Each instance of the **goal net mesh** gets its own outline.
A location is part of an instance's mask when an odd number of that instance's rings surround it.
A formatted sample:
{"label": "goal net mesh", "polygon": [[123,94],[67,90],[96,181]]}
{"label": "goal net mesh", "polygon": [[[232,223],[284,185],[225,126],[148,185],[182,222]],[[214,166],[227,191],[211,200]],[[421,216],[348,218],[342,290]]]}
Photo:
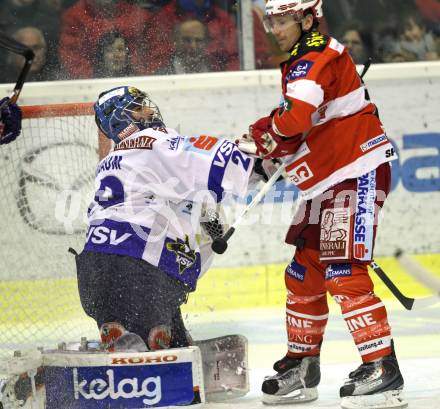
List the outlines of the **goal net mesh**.
{"label": "goal net mesh", "polygon": [[2,193],[0,241],[0,355],[9,354],[13,351],[42,346],[55,346],[57,342],[78,340],[82,336],[98,336],[94,322],[83,313],[79,299],[76,280],[75,257],[67,251],[70,246],[80,252],[82,248],[86,231],[86,209],[93,196],[94,174],[98,159],[98,137],[91,103],[23,107],[24,116],[22,134],[12,143],[0,146],[0,160]]}

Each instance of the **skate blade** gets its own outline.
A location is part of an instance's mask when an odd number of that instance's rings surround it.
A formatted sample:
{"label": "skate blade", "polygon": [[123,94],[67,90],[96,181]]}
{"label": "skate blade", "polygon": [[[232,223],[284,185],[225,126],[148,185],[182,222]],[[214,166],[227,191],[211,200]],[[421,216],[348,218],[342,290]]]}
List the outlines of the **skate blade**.
{"label": "skate blade", "polygon": [[298,389],[289,393],[285,395],[271,395],[263,393],[262,402],[264,404],[270,405],[285,404],[292,404],[308,402],[315,401],[318,397],[318,392],[316,387],[312,388],[308,388]]}
{"label": "skate blade", "polygon": [[383,409],[406,408],[408,404],[403,397],[402,390],[393,390],[384,392],[370,395],[354,396],[346,397],[342,398],[341,405],[341,409]]}

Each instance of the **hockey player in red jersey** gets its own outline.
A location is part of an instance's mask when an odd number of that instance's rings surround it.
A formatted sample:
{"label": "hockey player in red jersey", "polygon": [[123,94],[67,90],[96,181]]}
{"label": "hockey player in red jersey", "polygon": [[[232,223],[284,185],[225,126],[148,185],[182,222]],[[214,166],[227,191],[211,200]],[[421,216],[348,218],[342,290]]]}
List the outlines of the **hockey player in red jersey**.
{"label": "hockey player in red jersey", "polygon": [[357,347],[363,362],[359,368],[352,372],[340,390],[343,408],[393,408],[407,406],[400,394],[404,384],[396,358],[385,306],[375,294],[367,268],[372,259],[378,214],[390,189],[390,162],[397,157],[392,145],[385,134],[376,110],[349,54],[338,41],[317,31],[318,19],[322,14],[322,0],[269,0],[266,4],[265,26],[275,37],[282,51],[290,53],[290,58],[281,64],[283,103],[268,116],[254,122],[244,142],[254,141],[257,155],[264,158],[280,158],[285,164],[290,181],[298,187],[304,201],[288,232],[286,242],[296,246],[294,257],[284,273],[287,290],[286,321],[288,340],[288,350],[286,356],[274,364],[275,375],[267,377],[262,384],[263,402],[273,404],[313,400],[317,398],[317,386],[320,381],[320,349],[329,312],[326,293],[330,293],[340,306],[344,319]]}

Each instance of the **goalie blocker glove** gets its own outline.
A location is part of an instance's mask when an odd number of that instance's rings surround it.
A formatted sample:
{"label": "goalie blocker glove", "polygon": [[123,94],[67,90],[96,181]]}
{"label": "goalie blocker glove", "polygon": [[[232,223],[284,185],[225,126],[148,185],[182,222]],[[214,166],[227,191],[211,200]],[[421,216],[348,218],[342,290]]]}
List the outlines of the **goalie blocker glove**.
{"label": "goalie blocker glove", "polygon": [[22,112],[18,105],[11,103],[7,102],[10,99],[7,97],[0,100],[0,106],[6,102],[5,106],[2,107],[0,113],[0,144],[7,144],[15,140],[20,134],[21,130]]}

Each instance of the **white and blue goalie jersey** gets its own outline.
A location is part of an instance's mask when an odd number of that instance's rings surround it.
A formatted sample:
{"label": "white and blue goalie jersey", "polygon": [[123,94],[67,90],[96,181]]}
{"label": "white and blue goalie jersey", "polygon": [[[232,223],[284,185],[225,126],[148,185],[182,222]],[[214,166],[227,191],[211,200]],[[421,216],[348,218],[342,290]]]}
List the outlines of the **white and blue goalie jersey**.
{"label": "white and blue goalie jersey", "polygon": [[96,171],[96,193],[88,212],[89,227],[84,251],[125,255],[144,260],[194,289],[198,278],[208,269],[213,257],[209,243],[203,242],[200,221],[204,208],[214,206],[229,194],[246,197],[249,179],[253,168],[253,159],[240,151],[235,144],[227,140],[208,136],[193,137],[181,136],[173,129],[149,128],[134,134],[120,142],[99,164]]}

